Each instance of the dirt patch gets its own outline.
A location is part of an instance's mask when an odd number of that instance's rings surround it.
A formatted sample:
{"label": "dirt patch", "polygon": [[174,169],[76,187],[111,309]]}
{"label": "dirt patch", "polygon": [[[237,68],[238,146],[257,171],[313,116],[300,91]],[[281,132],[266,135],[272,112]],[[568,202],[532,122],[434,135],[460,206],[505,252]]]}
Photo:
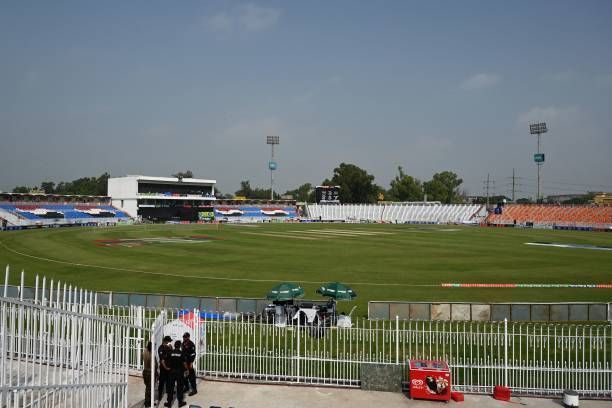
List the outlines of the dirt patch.
{"label": "dirt patch", "polygon": [[561,243],[543,242],[526,242],[525,245],[537,246],[541,246],[561,248],[579,249],[601,250],[606,251],[612,251],[612,247],[604,246],[600,246],[584,244]]}
{"label": "dirt patch", "polygon": [[196,236],[182,237],[157,237],[135,238],[126,238],[122,239],[118,238],[112,239],[102,239],[94,240],[94,245],[105,247],[137,247],[145,245],[158,244],[196,244],[214,241],[219,239],[217,238],[205,235],[194,235]]}

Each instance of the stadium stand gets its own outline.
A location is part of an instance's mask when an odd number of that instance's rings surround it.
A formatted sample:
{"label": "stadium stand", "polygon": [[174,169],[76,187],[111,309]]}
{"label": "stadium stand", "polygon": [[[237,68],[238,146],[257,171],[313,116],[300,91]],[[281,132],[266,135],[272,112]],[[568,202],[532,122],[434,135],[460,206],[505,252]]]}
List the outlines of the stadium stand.
{"label": "stadium stand", "polygon": [[[3,194],[0,198],[0,219],[5,220],[9,229],[41,226],[68,225],[78,225],[115,224],[119,222],[126,222],[132,219],[124,212],[119,210],[108,203],[109,199],[105,197],[92,197],[82,200],[90,202],[77,202],[78,198],[71,196],[38,196],[34,198],[30,196],[10,195]],[[46,202],[44,198],[54,200],[54,202]],[[66,201],[62,203],[58,203],[63,197]]]}
{"label": "stadium stand", "polygon": [[246,223],[257,222],[283,221],[294,220],[298,218],[297,208],[295,206],[283,205],[274,206],[272,205],[220,205],[214,207],[215,219],[220,221]]}
{"label": "stadium stand", "polygon": [[499,208],[499,213],[493,213],[488,216],[486,220],[487,224],[494,225],[517,225],[521,226],[528,225],[553,227],[598,228],[612,228],[612,205],[561,205],[539,204],[509,204]]}
{"label": "stadium stand", "polygon": [[361,204],[344,204],[332,205],[308,204],[306,208],[308,218],[323,221],[368,222],[434,224],[446,223],[467,224],[476,224],[482,221],[486,215],[483,204],[455,204],[445,205],[438,202],[422,203],[410,203]]}

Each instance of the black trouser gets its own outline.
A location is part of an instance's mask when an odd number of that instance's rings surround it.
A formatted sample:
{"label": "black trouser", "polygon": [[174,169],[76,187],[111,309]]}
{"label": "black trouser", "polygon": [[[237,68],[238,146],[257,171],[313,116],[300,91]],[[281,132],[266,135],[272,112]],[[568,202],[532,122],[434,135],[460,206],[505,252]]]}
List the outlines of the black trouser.
{"label": "black trouser", "polygon": [[188,375],[186,379],[185,380],[185,389],[187,389],[189,385],[191,389],[193,392],[197,391],[195,370],[193,367],[193,363],[188,363],[190,368],[189,368],[185,371],[188,371]]}
{"label": "black trouser", "polygon": [[166,369],[160,367],[160,373],[158,383],[158,396],[157,400],[160,401],[162,398],[164,392],[164,388],[166,387],[168,382],[169,372],[165,370]]}
{"label": "black trouser", "polygon": [[172,404],[174,397],[174,389],[176,384],[177,398],[180,404],[183,400],[183,371],[174,371],[169,374],[167,384],[168,405]]}
{"label": "black trouser", "polygon": [[148,407],[152,405],[150,400],[151,398],[151,371],[149,370],[143,370],[142,375],[143,375],[143,379],[145,386],[145,396],[144,401],[145,399],[144,406]]}

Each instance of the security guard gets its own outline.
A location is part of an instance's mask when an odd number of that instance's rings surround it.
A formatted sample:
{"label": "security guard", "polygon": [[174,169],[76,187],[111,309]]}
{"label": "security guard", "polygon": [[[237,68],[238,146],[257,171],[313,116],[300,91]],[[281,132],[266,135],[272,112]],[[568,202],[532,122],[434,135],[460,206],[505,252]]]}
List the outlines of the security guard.
{"label": "security guard", "polygon": [[167,361],[167,355],[173,350],[170,344],[173,339],[169,336],[165,336],[162,341],[162,344],[159,346],[157,351],[158,355],[158,360],[160,364],[159,369],[159,375],[158,390],[157,401],[161,401],[163,394],[165,388],[168,381],[169,374],[170,372],[169,367],[164,365],[164,361]]}
{"label": "security guard", "polygon": [[177,340],[174,344],[174,348],[167,356],[165,363],[170,369],[167,385],[166,384],[168,399],[164,406],[167,407],[171,407],[174,399],[174,388],[176,384],[176,390],[178,402],[178,406],[181,407],[186,405],[183,395],[183,375],[185,367],[185,362],[181,348],[181,342]]}
{"label": "security guard", "polygon": [[191,390],[188,395],[191,396],[197,394],[196,380],[195,371],[193,366],[196,356],[196,347],[194,343],[190,340],[190,334],[186,331],[183,336],[183,343],[182,345],[183,355],[185,362],[185,369],[187,372],[187,376],[185,384],[185,389],[190,386]]}

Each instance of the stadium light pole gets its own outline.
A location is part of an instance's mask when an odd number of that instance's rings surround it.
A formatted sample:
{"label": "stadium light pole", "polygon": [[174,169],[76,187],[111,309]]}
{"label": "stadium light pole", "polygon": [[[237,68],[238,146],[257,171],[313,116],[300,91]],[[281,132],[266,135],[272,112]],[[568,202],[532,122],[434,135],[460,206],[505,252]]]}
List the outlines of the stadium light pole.
{"label": "stadium light pole", "polygon": [[536,202],[541,202],[541,168],[544,162],[545,157],[543,153],[540,152],[541,146],[541,134],[548,132],[547,126],[545,122],[541,122],[529,125],[530,133],[533,135],[537,135],[537,152],[534,156],[534,160],[537,165],[537,193]]}
{"label": "stadium light pole", "polygon": [[279,144],[279,136],[267,136],[266,143],[271,146],[271,159],[269,162],[270,177],[271,193],[271,200],[274,200],[273,194],[274,194],[273,186],[274,184],[274,179],[273,174],[277,167],[277,163],[274,160],[274,146]]}

